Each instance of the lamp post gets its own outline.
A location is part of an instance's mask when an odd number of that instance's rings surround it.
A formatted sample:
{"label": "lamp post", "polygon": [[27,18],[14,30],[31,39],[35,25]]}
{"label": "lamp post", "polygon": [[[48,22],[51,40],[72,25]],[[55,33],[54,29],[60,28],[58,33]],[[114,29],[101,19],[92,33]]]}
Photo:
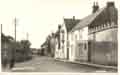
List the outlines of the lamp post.
{"label": "lamp post", "polygon": [[29,40],[29,33],[27,31],[26,36],[26,40]]}

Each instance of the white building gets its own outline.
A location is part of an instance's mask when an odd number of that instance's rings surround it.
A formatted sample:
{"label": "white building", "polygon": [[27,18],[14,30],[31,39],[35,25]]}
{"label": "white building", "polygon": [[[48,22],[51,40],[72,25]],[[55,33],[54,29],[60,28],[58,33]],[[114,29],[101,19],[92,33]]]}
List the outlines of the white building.
{"label": "white building", "polygon": [[55,58],[68,59],[70,58],[69,53],[69,45],[70,41],[68,40],[69,38],[69,34],[72,29],[80,20],[79,19],[75,19],[74,15],[73,18],[68,19],[70,18],[64,18],[64,20],[62,21],[64,21],[62,25],[59,25],[58,30],[56,33],[57,35],[56,44],[55,57]]}
{"label": "white building", "polygon": [[[88,57],[87,54],[88,56],[88,26],[84,26],[86,27],[83,27],[76,29],[76,27],[72,29],[71,33],[69,35],[70,38],[68,39],[72,42],[70,42],[70,48],[69,46],[70,50],[69,54],[70,58],[70,61],[80,60],[83,61],[87,61]],[[76,25],[77,26],[79,26],[81,22]]]}

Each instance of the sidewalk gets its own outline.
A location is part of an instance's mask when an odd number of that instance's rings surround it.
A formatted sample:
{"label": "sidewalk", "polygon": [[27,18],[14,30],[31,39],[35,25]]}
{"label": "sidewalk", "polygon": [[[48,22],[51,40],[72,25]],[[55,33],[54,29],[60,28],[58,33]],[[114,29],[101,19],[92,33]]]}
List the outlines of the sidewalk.
{"label": "sidewalk", "polygon": [[87,62],[74,61],[71,61],[63,59],[54,59],[56,60],[64,62],[74,63],[84,65],[95,67],[108,69],[112,69],[116,70],[119,69],[115,66],[109,66],[97,64],[95,64]]}

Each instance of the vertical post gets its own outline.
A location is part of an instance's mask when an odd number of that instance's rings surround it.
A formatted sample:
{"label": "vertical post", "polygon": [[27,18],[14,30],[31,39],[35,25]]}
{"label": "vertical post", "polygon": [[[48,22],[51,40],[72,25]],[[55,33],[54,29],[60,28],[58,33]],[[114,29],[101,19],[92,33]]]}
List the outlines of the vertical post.
{"label": "vertical post", "polygon": [[14,22],[15,24],[14,23],[15,27],[15,43],[16,41],[16,18],[15,16],[15,20]]}
{"label": "vertical post", "polygon": [[1,25],[1,35],[2,33],[2,23]]}
{"label": "vertical post", "polygon": [[26,38],[28,41],[29,39],[29,33],[27,31]]}
{"label": "vertical post", "polygon": [[15,64],[15,59],[16,47],[16,16],[14,20],[14,24],[15,28],[14,26],[15,39],[15,45],[13,50],[12,48],[12,54],[11,52],[12,56],[11,58],[12,58],[10,61],[10,68],[13,68]]}

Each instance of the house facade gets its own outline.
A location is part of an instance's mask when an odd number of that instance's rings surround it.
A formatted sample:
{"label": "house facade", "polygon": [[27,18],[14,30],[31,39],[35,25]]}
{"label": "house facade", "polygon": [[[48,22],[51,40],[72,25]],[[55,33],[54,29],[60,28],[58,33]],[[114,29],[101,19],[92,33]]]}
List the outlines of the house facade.
{"label": "house facade", "polygon": [[94,63],[108,65],[117,65],[117,60],[118,58],[117,59],[118,48],[117,50],[118,46],[118,44],[117,40],[118,42],[117,38],[118,26],[117,19],[118,21],[118,15],[117,15],[118,13],[116,8],[115,7],[114,2],[108,2],[106,6],[102,11],[91,23],[88,27],[89,29],[89,54],[90,58],[89,56],[90,60],[89,61]]}
{"label": "house facade", "polygon": [[[117,65],[118,60],[118,42],[117,38],[118,28],[118,22],[117,24],[118,18],[118,12],[116,7],[115,6],[114,2],[107,2],[106,6],[100,9],[98,3],[94,3],[93,8],[93,13],[84,18],[75,22],[75,21],[74,17],[72,20],[68,19],[64,19],[64,21],[63,28],[59,29],[59,40],[57,45],[59,46],[59,49],[55,49],[57,50],[55,51],[59,53],[58,54],[56,53],[57,57],[59,58],[63,58],[67,59],[71,61],[85,61],[97,64],[112,65]],[[64,39],[62,39],[63,37],[63,32],[64,34]],[[64,40],[64,43],[61,41]]]}
{"label": "house facade", "polygon": [[55,58],[68,59],[70,58],[69,53],[69,42],[71,42],[67,39],[69,39],[69,34],[72,29],[76,24],[77,23],[81,20],[75,19],[74,15],[73,18],[64,18],[63,22],[64,20],[63,24],[58,26],[58,31],[55,33],[57,34],[56,43],[55,56]]}
{"label": "house facade", "polygon": [[66,54],[66,43],[67,37],[66,39],[67,35],[67,32],[65,26],[66,25],[59,25],[58,27],[58,31],[56,33],[56,41],[55,54],[55,58],[60,59],[65,59],[67,55]]}
{"label": "house facade", "polygon": [[[69,36],[70,37],[69,40],[71,41],[70,44],[70,50],[69,54],[71,57],[70,56],[70,61],[78,61],[76,60],[80,61],[78,60],[83,61],[87,61],[88,59],[88,52],[87,54],[88,50],[88,28],[86,25],[85,27],[78,29],[74,29],[74,27]],[[76,24],[79,25],[79,24],[80,23]]]}
{"label": "house facade", "polygon": [[70,39],[69,37],[70,44],[69,49],[70,49],[69,54],[71,62],[72,61],[77,61],[75,60],[81,61],[85,61],[98,64],[111,65],[117,65],[117,58],[118,48],[117,50],[118,45],[117,34],[118,30],[117,17],[117,13],[118,13],[116,8],[115,7],[114,2],[108,2],[106,6],[106,7],[99,9],[99,7],[97,3],[94,3],[93,8],[93,13],[84,18],[73,28],[69,34]]}
{"label": "house facade", "polygon": [[70,50],[69,55],[71,56],[70,60],[73,61],[84,61],[84,62],[89,60],[89,56],[88,52],[89,54],[88,45],[88,41],[89,43],[88,37],[88,33],[89,29],[88,24],[89,26],[91,22],[100,14],[102,10],[96,11],[100,8],[99,7],[98,5],[93,5],[93,12],[97,12],[96,13],[89,15],[82,19],[81,20],[72,30],[70,34],[70,37],[72,37],[68,39],[71,41],[70,44]]}

